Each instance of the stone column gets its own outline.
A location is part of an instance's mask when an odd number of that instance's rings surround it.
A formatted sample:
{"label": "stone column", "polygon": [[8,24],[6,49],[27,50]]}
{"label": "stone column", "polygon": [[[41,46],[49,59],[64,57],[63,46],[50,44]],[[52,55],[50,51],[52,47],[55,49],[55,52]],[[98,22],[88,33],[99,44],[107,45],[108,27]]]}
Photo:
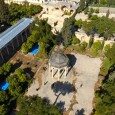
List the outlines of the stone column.
{"label": "stone column", "polygon": [[9,56],[9,51],[6,45],[7,52]]}
{"label": "stone column", "polygon": [[24,41],[23,36],[21,32],[22,44]]}
{"label": "stone column", "polygon": [[0,50],[0,55],[1,55],[3,62],[4,60],[4,58],[2,52]]}
{"label": "stone column", "polygon": [[18,48],[19,46],[18,36],[17,35],[16,40],[17,38]]}
{"label": "stone column", "polygon": [[67,71],[67,67],[65,67],[65,77],[66,79]]}
{"label": "stone column", "polygon": [[27,40],[27,28],[25,31],[26,38]]}
{"label": "stone column", "polygon": [[50,62],[49,65],[49,74],[51,70]]}
{"label": "stone column", "polygon": [[52,66],[52,79],[53,77],[53,70],[54,68]]}
{"label": "stone column", "polygon": [[13,40],[12,42],[11,40],[11,43],[14,51],[14,49]]}
{"label": "stone column", "polygon": [[60,77],[60,69],[58,69],[58,81]]}

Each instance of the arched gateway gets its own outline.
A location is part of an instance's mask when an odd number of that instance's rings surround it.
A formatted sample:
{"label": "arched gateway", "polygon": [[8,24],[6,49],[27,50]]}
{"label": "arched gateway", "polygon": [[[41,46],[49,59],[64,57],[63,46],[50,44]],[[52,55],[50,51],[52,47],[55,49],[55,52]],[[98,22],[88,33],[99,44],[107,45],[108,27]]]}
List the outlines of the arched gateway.
{"label": "arched gateway", "polygon": [[60,73],[61,69],[62,71],[65,76],[65,79],[68,71],[68,68],[69,60],[67,56],[61,52],[56,52],[52,54],[49,59],[49,72],[52,72],[52,79],[54,77],[54,73],[55,71],[58,75],[58,81],[60,77]]}

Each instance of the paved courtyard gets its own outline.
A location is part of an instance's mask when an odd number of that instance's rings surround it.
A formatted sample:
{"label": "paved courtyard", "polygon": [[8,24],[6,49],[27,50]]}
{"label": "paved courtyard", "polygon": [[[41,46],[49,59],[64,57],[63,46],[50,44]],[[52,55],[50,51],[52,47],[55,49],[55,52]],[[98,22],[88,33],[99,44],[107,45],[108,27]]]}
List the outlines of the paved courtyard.
{"label": "paved courtyard", "polygon": [[28,92],[25,94],[28,95],[37,95],[43,98],[44,98],[44,100],[52,104],[59,106],[65,115],[72,115],[79,114],[84,115],[82,114],[89,115],[92,111],[92,103],[94,95],[94,91],[95,83],[97,82],[98,78],[99,69],[101,65],[101,60],[98,58],[91,58],[87,56],[78,54],[69,54],[68,56],[70,60],[70,64],[72,68],[69,68],[69,74],[68,72],[66,79],[65,77],[62,73],[62,75],[59,81],[58,82],[57,74],[54,75],[54,78],[51,77],[51,72],[49,72],[47,68],[46,72],[44,69],[40,75],[36,76],[36,78],[28,89]]}

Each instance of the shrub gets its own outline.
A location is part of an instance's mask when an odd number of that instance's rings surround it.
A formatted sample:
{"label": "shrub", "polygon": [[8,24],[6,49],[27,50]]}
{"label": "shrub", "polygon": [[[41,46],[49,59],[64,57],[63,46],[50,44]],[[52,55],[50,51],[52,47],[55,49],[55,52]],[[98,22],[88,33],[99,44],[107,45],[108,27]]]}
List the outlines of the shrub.
{"label": "shrub", "polygon": [[106,76],[108,73],[109,68],[111,67],[111,63],[109,59],[108,58],[104,59],[104,60],[100,69],[100,75]]}
{"label": "shrub", "polygon": [[104,47],[104,51],[107,52],[110,48],[110,44],[108,44]]}
{"label": "shrub", "polygon": [[93,43],[92,48],[91,46],[92,49],[97,51],[101,50],[102,46],[101,42],[99,41],[95,41],[97,42]]}
{"label": "shrub", "polygon": [[95,20],[99,17],[97,15],[93,15],[90,19],[93,20]]}
{"label": "shrub", "polygon": [[80,48],[82,52],[85,51],[85,50],[87,46],[87,42],[83,41],[80,45]]}
{"label": "shrub", "polygon": [[97,8],[96,10],[95,8],[95,13],[99,13],[99,8]]}
{"label": "shrub", "polygon": [[89,20],[92,16],[92,13],[90,11],[88,14],[88,18]]}
{"label": "shrub", "polygon": [[99,52],[102,48],[102,45],[100,41],[96,41],[96,42],[92,44],[92,46],[90,50],[90,54],[95,57],[96,56],[97,56]]}
{"label": "shrub", "polygon": [[94,9],[92,8],[90,8],[90,12],[93,13],[94,13]]}
{"label": "shrub", "polygon": [[29,51],[29,49],[26,43],[26,42],[22,44],[21,48],[24,54],[27,54]]}
{"label": "shrub", "polygon": [[73,39],[72,44],[79,44],[80,42],[80,40],[76,37],[74,35]]}
{"label": "shrub", "polygon": [[66,11],[65,10],[64,15],[71,15],[71,12]]}

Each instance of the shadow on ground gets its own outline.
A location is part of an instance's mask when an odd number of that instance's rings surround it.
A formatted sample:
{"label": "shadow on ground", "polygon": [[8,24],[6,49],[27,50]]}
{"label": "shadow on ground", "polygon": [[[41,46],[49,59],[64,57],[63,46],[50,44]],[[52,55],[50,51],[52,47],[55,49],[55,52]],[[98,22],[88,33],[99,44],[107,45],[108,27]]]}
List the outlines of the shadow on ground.
{"label": "shadow on ground", "polygon": [[64,82],[56,81],[58,82],[54,82],[51,86],[51,88],[55,94],[56,98],[54,103],[52,104],[55,105],[56,105],[58,99],[60,95],[61,95],[65,96],[63,95],[71,93],[77,90],[75,88],[73,85],[74,84],[69,83],[68,81]]}
{"label": "shadow on ground", "polygon": [[82,108],[81,110],[77,110],[75,114],[76,115],[85,115],[84,112],[86,111]]}
{"label": "shadow on ground", "polygon": [[51,86],[52,91],[53,90],[56,95],[56,93],[60,93],[61,92],[64,96],[67,92],[68,94],[75,91],[75,86],[74,88],[73,84],[69,83],[68,81],[64,82],[56,81],[58,82],[54,82]]}
{"label": "shadow on ground", "polygon": [[22,63],[22,61],[18,61],[18,62],[14,64],[12,68],[12,72],[13,72],[20,67],[21,67]]}
{"label": "shadow on ground", "polygon": [[31,69],[30,67],[26,67],[28,68],[24,68],[24,72],[25,72],[28,79],[31,79],[34,75],[34,74]]}
{"label": "shadow on ground", "polygon": [[60,108],[63,113],[66,109],[64,108],[65,102],[61,101],[57,103],[56,106]]}
{"label": "shadow on ground", "polygon": [[73,55],[71,54],[67,54],[67,56],[69,59],[69,68],[68,72],[71,70],[76,63],[77,62],[77,58]]}
{"label": "shadow on ground", "polygon": [[50,101],[48,97],[44,97],[43,100],[44,103],[48,103],[49,105]]}

